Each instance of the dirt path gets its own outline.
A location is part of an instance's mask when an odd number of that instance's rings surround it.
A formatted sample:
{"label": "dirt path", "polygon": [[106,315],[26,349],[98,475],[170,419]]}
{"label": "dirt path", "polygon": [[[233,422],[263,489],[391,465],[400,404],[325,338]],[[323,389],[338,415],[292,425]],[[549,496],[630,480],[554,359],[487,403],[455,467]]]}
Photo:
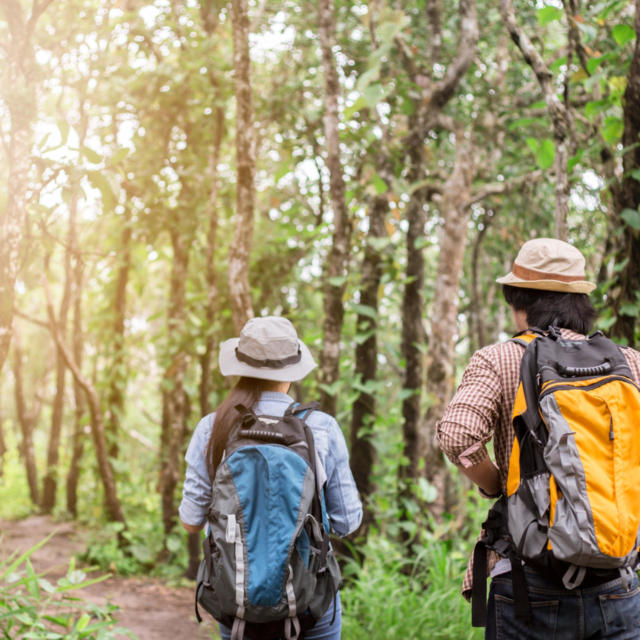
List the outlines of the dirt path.
{"label": "dirt path", "polygon": [[[185,587],[175,588],[167,587],[161,580],[141,577],[129,578],[115,576],[75,593],[99,606],[109,602],[119,606],[118,625],[132,631],[139,640],[208,640],[219,637],[214,622],[209,617],[199,626],[196,621],[193,604],[193,590]],[[66,574],[70,557],[84,549],[83,534],[76,531],[74,523],[55,523],[47,516],[35,516],[19,521],[0,520],[0,558],[5,558],[14,551],[24,552],[36,544],[52,531],[57,531],[52,539],[30,557],[37,572],[47,572],[48,579],[57,578]]]}

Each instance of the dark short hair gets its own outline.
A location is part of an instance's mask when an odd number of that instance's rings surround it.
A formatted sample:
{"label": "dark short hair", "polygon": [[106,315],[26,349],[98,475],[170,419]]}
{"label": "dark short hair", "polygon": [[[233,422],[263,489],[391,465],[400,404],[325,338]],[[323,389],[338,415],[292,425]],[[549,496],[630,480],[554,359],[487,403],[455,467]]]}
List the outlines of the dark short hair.
{"label": "dark short hair", "polygon": [[503,293],[506,302],[516,310],[526,312],[527,321],[530,327],[537,327],[541,329],[546,329],[551,325],[572,330],[578,333],[585,334],[589,333],[597,316],[597,313],[587,294],[561,292],[511,286],[504,284]]}

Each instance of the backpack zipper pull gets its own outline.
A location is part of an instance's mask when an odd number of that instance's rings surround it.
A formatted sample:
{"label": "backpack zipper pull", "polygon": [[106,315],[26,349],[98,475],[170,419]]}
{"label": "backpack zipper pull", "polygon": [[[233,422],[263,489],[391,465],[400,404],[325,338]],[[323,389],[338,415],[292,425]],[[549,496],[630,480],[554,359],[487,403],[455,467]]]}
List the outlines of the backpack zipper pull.
{"label": "backpack zipper pull", "polygon": [[614,440],[614,436],[613,423],[612,416],[610,419],[609,440]]}

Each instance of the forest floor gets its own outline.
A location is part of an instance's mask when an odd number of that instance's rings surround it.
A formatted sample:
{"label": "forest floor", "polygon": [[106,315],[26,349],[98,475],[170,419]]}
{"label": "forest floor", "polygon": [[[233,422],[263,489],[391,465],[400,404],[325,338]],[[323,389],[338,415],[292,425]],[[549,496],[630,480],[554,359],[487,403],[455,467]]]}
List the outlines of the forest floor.
{"label": "forest floor", "polygon": [[[184,639],[201,640],[218,638],[217,627],[212,619],[204,612],[207,617],[200,626],[196,621],[194,610],[194,592],[192,588],[168,586],[159,578],[111,576],[106,580],[75,592],[77,596],[100,606],[110,603],[120,608],[115,615],[118,619],[118,626],[128,629],[140,640],[180,640]],[[85,550],[88,534],[71,522],[61,523],[44,516],[33,516],[22,520],[12,521],[0,520],[0,560],[7,557],[14,551],[23,552],[33,547],[51,532],[55,532],[51,539],[31,556],[32,563],[36,572],[44,572],[49,582],[66,575],[71,557]],[[97,574],[91,573],[91,579]]]}

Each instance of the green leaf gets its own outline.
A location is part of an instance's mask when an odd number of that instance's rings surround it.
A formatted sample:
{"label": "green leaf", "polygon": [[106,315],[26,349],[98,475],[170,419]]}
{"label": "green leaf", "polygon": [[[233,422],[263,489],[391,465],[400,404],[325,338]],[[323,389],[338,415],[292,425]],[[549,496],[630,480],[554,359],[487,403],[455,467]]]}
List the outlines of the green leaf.
{"label": "green leaf", "polygon": [[61,145],[65,145],[67,142],[70,130],[70,124],[65,120],[58,120],[56,124],[60,133],[61,141]]}
{"label": "green leaf", "polygon": [[82,154],[90,163],[97,164],[101,163],[103,161],[103,157],[95,151],[86,146],[82,146],[80,150]]}
{"label": "green leaf", "polygon": [[526,139],[526,143],[530,150],[535,154],[539,151],[540,145],[538,139],[530,137],[529,137],[527,138]]}
{"label": "green leaf", "polygon": [[561,57],[554,61],[550,66],[550,72],[555,73],[559,71],[561,67],[566,65],[567,61],[567,57],[565,56],[561,56]]}
{"label": "green leaf", "polygon": [[596,57],[590,58],[587,62],[587,69],[590,74],[594,74],[594,73],[600,64],[605,61],[605,57]]}
{"label": "green leaf", "polygon": [[543,26],[560,19],[563,15],[563,11],[555,7],[547,6],[543,8],[538,10],[537,15],[539,24]]}
{"label": "green leaf", "polygon": [[125,148],[120,148],[112,155],[111,160],[111,165],[115,166],[121,162],[127,157],[129,153],[129,149]]}
{"label": "green leaf", "polygon": [[630,172],[630,176],[637,181],[639,181],[640,183],[640,169],[635,169]]}
{"label": "green leaf", "polygon": [[374,188],[377,194],[380,195],[384,193],[388,190],[388,186],[386,182],[379,176],[375,174],[370,181]]}
{"label": "green leaf", "polygon": [[512,122],[508,126],[508,130],[511,131],[518,128],[522,127],[526,127],[532,124],[542,122],[542,118],[534,117],[521,117],[523,118],[518,118]]}
{"label": "green leaf", "polygon": [[585,106],[585,116],[590,119],[592,119],[598,114],[604,111],[610,107],[610,101],[603,99],[599,99],[601,100],[596,100],[587,102]]}
{"label": "green leaf", "polygon": [[337,276],[333,277],[327,279],[328,283],[333,286],[337,287],[341,287],[346,281],[346,276]]}
{"label": "green leaf", "polygon": [[553,140],[546,138],[543,139],[539,150],[536,155],[536,161],[539,167],[544,170],[550,168],[553,164],[555,157],[555,146]]}
{"label": "green leaf", "polygon": [[377,319],[377,311],[372,307],[368,305],[357,304],[353,304],[353,308],[359,315],[363,315],[373,319]]}
{"label": "green leaf", "polygon": [[615,143],[619,141],[622,135],[624,128],[624,124],[621,118],[614,116],[606,117],[601,131],[603,138],[606,142]]}
{"label": "green leaf", "polygon": [[357,98],[353,104],[345,108],[344,113],[344,117],[347,119],[351,118],[357,112],[361,110],[367,106],[367,101],[362,95]]}
{"label": "green leaf", "polygon": [[434,485],[430,483],[423,477],[419,477],[417,484],[417,492],[421,500],[427,503],[431,503],[435,501],[438,495],[437,489]]}
{"label": "green leaf", "polygon": [[628,225],[635,230],[640,230],[640,211],[627,208],[621,212],[621,217],[625,222]]}
{"label": "green leaf", "polygon": [[75,627],[77,631],[81,631],[85,629],[89,623],[91,619],[89,615],[85,613],[80,618],[77,622]]}
{"label": "green leaf", "polygon": [[380,63],[376,63],[373,67],[369,69],[361,75],[358,79],[356,83],[356,88],[360,93],[364,93],[364,89],[373,82],[378,79],[380,70]]}
{"label": "green leaf", "polygon": [[634,39],[636,36],[635,32],[632,26],[628,24],[620,24],[614,26],[612,30],[612,34],[618,45],[622,46],[627,43]]}
{"label": "green leaf", "polygon": [[617,314],[632,317],[637,317],[640,310],[639,311],[638,305],[632,303],[628,303],[621,306]]}
{"label": "green leaf", "polygon": [[385,88],[379,83],[374,83],[376,84],[371,84],[366,87],[363,92],[363,96],[367,105],[371,108],[373,108],[381,102],[385,96],[387,92]]}
{"label": "green leaf", "polygon": [[115,197],[108,180],[101,171],[90,171],[87,175],[92,186],[100,191],[102,198],[103,206],[105,210],[109,210],[113,209],[115,201]]}

